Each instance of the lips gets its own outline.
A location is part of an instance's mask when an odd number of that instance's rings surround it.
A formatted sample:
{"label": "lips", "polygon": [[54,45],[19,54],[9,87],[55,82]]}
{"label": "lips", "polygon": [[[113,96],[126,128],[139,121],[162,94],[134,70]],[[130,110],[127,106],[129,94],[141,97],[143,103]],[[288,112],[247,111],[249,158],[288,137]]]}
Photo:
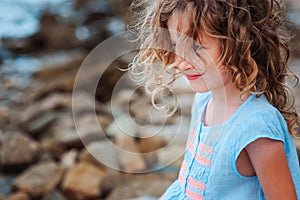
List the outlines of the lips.
{"label": "lips", "polygon": [[201,74],[190,75],[186,74],[187,79],[190,80],[195,80],[201,77]]}

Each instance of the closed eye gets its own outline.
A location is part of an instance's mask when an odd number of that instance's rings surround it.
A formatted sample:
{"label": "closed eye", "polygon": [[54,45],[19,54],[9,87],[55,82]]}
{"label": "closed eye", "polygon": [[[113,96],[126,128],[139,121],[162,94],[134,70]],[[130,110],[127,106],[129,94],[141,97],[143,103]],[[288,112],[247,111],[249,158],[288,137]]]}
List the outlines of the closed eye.
{"label": "closed eye", "polygon": [[177,44],[173,43],[171,45],[172,50],[175,51],[176,49],[176,45]]}
{"label": "closed eye", "polygon": [[196,43],[193,43],[193,49],[195,53],[198,53],[203,47],[200,45]]}

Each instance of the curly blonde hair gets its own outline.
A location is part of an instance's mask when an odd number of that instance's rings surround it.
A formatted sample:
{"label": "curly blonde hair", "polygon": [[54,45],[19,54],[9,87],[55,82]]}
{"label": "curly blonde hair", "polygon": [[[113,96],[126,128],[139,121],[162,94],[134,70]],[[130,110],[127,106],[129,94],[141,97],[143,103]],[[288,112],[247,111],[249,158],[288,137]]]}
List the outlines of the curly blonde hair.
{"label": "curly blonde hair", "polygon": [[[198,40],[203,29],[211,36],[219,39],[221,44],[221,56],[220,60],[228,69],[232,78],[232,83],[244,94],[250,93],[258,96],[265,94],[269,102],[279,110],[283,115],[288,126],[289,132],[294,135],[298,135],[300,133],[298,116],[294,107],[294,96],[291,90],[287,85],[285,81],[288,76],[295,78],[298,85],[298,79],[288,68],[288,63],[290,56],[290,50],[288,46],[288,42],[289,38],[287,32],[286,20],[284,20],[285,8],[283,2],[279,0],[145,0],[136,0],[132,5],[133,10],[138,10],[135,23],[139,32],[140,50],[135,58],[131,69],[134,74],[139,76],[145,83],[147,89],[155,95],[155,91],[160,91],[160,88],[169,86],[175,80],[176,72],[172,68],[174,60],[174,53],[167,50],[172,48],[169,32],[161,29],[167,29],[167,22],[170,16],[176,11],[183,11],[188,17],[188,25],[189,29],[186,35],[194,40]],[[163,76],[163,72],[171,74],[170,79],[166,80]],[[156,67],[159,64],[165,67]]]}

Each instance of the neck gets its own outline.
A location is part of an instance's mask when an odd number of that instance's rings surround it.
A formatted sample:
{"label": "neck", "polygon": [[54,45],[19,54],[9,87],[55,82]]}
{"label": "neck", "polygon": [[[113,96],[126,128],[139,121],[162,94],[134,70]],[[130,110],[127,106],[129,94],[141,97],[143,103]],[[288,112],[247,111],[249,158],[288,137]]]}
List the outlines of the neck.
{"label": "neck", "polygon": [[229,84],[219,89],[216,89],[212,91],[212,97],[209,102],[207,106],[207,108],[205,116],[205,124],[209,126],[215,125],[223,123],[228,120],[250,95],[251,94],[248,94],[241,96],[241,92],[232,84]]}

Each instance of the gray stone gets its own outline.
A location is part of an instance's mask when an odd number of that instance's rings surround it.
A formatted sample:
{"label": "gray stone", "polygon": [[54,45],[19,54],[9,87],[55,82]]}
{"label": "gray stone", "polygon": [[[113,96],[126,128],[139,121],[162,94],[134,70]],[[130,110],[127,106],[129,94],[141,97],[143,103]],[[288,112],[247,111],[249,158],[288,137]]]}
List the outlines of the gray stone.
{"label": "gray stone", "polygon": [[151,196],[160,197],[165,191],[172,183],[176,177],[176,176],[169,177],[162,173],[153,174],[155,173],[150,173],[148,174],[138,174],[124,177],[123,180],[119,181],[110,194],[107,198],[107,200],[119,200],[121,196],[124,199],[136,198],[142,196]]}
{"label": "gray stone", "polygon": [[26,165],[31,163],[40,156],[40,152],[41,148],[39,144],[35,141],[26,135],[21,133],[5,133],[0,139],[1,144],[0,155],[0,166],[1,166],[5,168],[12,167],[20,165]]}
{"label": "gray stone", "polygon": [[79,156],[79,160],[89,162],[95,164],[95,165],[104,168],[102,167],[107,167],[115,169],[119,169],[118,160],[117,161],[118,154],[117,152],[118,150],[114,144],[112,142],[103,140],[105,141],[98,141],[90,143],[87,147],[82,150]]}
{"label": "gray stone", "polygon": [[178,168],[180,167],[183,160],[183,158],[185,151],[185,145],[183,144],[173,144],[164,147],[157,151],[158,161],[161,167],[162,166],[170,166],[170,165],[174,166]]}
{"label": "gray stone", "polygon": [[137,127],[138,127],[133,121],[128,114],[125,113],[121,115],[116,117],[112,123],[107,127],[105,131],[108,136],[113,137],[121,136],[123,135],[136,136],[137,132]]}
{"label": "gray stone", "polygon": [[143,155],[137,143],[134,138],[126,135],[121,136],[121,135],[115,138],[115,142],[116,146],[121,150],[118,153],[118,161],[122,170],[126,172],[139,172],[143,171],[147,169],[147,165],[144,159],[143,160]]}
{"label": "gray stone", "polygon": [[21,174],[20,174],[14,182],[12,187],[15,189],[22,191],[28,194],[32,197],[39,197],[45,194],[46,194],[52,190],[57,186],[60,181],[64,171],[62,167],[53,162],[43,162],[32,166],[26,170]]}
{"label": "gray stone", "polygon": [[30,200],[30,197],[24,192],[21,191],[17,192],[8,196],[3,199],[5,200]]}
{"label": "gray stone", "polygon": [[71,168],[75,166],[77,160],[78,152],[76,149],[72,149],[66,152],[61,156],[61,160],[60,162],[63,167],[67,168]]}
{"label": "gray stone", "polygon": [[298,156],[299,162],[300,160],[300,138],[295,138],[294,141],[296,145]]}
{"label": "gray stone", "polygon": [[47,97],[28,106],[25,110],[21,112],[19,116],[21,124],[26,127],[26,123],[27,123],[31,120],[43,114],[44,113],[48,112],[57,108],[65,107],[66,108],[71,108],[72,102],[71,95],[67,94],[63,94],[55,93]]}

